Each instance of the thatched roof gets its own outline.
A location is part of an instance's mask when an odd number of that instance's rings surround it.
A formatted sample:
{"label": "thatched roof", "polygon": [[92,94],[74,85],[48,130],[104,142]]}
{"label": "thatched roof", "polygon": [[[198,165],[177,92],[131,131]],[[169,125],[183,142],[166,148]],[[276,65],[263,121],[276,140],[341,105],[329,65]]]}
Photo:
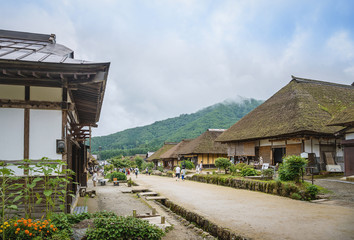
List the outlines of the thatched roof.
{"label": "thatched roof", "polygon": [[178,159],[178,155],[180,154],[180,149],[184,146],[190,143],[193,139],[185,139],[183,140],[173,147],[160,156],[161,159]]}
{"label": "thatched roof", "polygon": [[331,126],[345,126],[354,125],[354,102],[353,105],[344,109],[344,110],[340,112],[330,121],[328,125]]}
{"label": "thatched roof", "polygon": [[175,142],[165,142],[163,146],[148,158],[147,157],[147,161],[159,160],[161,155],[163,154],[170,149],[177,145],[177,143]]}
{"label": "thatched roof", "polygon": [[307,136],[334,136],[335,132],[342,128],[335,126],[328,126],[328,123],[340,112],[344,109],[353,106],[354,102],[354,88],[353,86],[300,78],[294,77],[289,83],[270,98],[232,126],[217,138],[216,141],[225,142],[254,140],[258,139]]}
{"label": "thatched roof", "polygon": [[227,148],[226,144],[222,144],[219,142],[215,142],[215,139],[225,131],[225,129],[208,129],[208,130],[192,141],[180,148],[179,153],[180,154],[201,154],[205,153],[206,154],[210,153],[217,154],[227,154]]}

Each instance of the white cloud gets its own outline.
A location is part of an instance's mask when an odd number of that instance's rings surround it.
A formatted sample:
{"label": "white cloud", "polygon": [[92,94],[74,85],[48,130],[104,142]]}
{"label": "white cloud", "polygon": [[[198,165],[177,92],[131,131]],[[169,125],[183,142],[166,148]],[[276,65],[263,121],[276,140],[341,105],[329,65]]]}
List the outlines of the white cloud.
{"label": "white cloud", "polygon": [[334,12],[326,5],[304,1],[235,1],[231,0],[219,1],[204,0],[152,1],[116,1],[112,0],[96,1],[70,1],[64,0],[27,3],[7,4],[8,10],[1,13],[0,20],[3,28],[24,31],[46,33],[56,33],[58,42],[74,50],[76,58],[94,61],[110,61],[111,65],[105,97],[98,129],[93,130],[94,135],[103,135],[133,127],[147,124],[184,113],[190,113],[210,105],[238,96],[266,99],[290,81],[290,75],[351,84],[353,77],[354,56],[353,31],[341,25],[341,28],[326,26],[326,30],[319,31],[322,21]]}

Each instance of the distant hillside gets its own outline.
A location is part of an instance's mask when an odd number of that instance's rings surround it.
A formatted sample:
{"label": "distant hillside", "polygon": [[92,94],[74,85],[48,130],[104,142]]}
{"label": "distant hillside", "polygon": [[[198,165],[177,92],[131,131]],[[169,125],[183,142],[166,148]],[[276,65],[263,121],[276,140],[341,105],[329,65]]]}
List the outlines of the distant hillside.
{"label": "distant hillside", "polygon": [[155,151],[161,147],[165,141],[178,142],[184,139],[197,137],[209,128],[227,129],[245,115],[263,102],[262,100],[249,99],[245,99],[237,103],[225,101],[208,107],[191,114],[183,114],[178,117],[171,118],[156,122],[150,125],[129,129],[106,136],[96,137],[92,138],[92,151],[97,154],[99,146],[103,147],[100,153],[101,158],[104,159],[119,155],[133,155],[137,153],[145,153],[149,151]]}

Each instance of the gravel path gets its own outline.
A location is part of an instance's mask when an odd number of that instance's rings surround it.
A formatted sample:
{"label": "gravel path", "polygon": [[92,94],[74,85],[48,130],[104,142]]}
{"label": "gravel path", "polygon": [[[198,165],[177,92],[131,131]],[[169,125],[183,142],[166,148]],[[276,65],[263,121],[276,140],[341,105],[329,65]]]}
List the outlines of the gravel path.
{"label": "gravel path", "polygon": [[319,204],[295,200],[263,193],[236,189],[209,184],[189,181],[182,182],[182,181],[177,182],[172,178],[153,176],[139,176],[139,178],[134,180],[139,184],[162,194],[178,204],[204,216],[210,220],[220,225],[228,228],[241,235],[255,239],[342,239],[354,239],[354,209],[350,207],[325,204]]}

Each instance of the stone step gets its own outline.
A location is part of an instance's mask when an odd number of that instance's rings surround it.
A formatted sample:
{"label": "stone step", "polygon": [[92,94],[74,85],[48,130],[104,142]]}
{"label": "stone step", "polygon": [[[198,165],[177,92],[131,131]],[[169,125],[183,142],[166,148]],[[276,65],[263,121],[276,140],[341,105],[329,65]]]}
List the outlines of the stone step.
{"label": "stone step", "polygon": [[152,197],[146,197],[146,200],[163,200],[168,199],[166,197],[162,196],[154,196]]}
{"label": "stone step", "polygon": [[138,194],[140,195],[138,196],[155,196],[158,194],[155,192],[143,192]]}
{"label": "stone step", "polygon": [[143,219],[149,221],[149,223],[154,225],[162,229],[165,229],[167,227],[171,227],[171,223],[170,225],[166,220],[164,224],[161,224],[161,218],[160,216],[156,216],[156,217],[145,218]]}
{"label": "stone step", "polygon": [[121,190],[122,193],[132,193],[132,190],[128,189],[130,190]]}
{"label": "stone step", "polygon": [[146,192],[151,191],[149,189],[145,188],[132,188],[132,192],[134,193],[141,192]]}

